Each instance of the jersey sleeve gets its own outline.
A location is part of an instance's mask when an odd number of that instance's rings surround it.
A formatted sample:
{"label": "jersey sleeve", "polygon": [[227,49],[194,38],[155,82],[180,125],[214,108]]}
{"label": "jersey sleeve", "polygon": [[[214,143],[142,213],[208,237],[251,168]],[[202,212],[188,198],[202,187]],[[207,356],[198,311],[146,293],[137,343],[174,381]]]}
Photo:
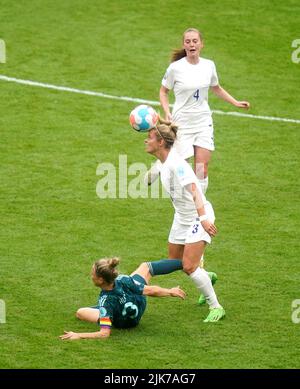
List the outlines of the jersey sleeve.
{"label": "jersey sleeve", "polygon": [[219,83],[218,77],[215,64],[216,63],[212,62],[212,70],[211,81],[210,86],[217,86]]}
{"label": "jersey sleeve", "polygon": [[183,187],[189,184],[193,183],[197,183],[197,178],[191,166],[184,160],[182,160],[182,161],[175,165],[175,173],[177,177],[179,183],[181,187]]}
{"label": "jersey sleeve", "polygon": [[100,305],[99,310],[99,322],[100,328],[111,328],[112,326],[113,315],[113,311],[111,307],[110,306],[109,302],[106,301],[103,305]]}
{"label": "jersey sleeve", "polygon": [[171,65],[170,65],[166,71],[164,76],[162,80],[162,85],[168,89],[171,90],[174,88],[174,71]]}

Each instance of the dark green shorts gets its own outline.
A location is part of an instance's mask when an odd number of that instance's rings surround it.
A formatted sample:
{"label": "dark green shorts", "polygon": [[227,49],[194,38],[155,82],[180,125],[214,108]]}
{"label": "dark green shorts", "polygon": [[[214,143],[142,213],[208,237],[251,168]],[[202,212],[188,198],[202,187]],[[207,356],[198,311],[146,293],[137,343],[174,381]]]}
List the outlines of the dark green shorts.
{"label": "dark green shorts", "polygon": [[132,276],[130,277],[137,281],[143,284],[143,285],[147,285],[147,283],[144,278],[140,275],[139,274],[135,274]]}

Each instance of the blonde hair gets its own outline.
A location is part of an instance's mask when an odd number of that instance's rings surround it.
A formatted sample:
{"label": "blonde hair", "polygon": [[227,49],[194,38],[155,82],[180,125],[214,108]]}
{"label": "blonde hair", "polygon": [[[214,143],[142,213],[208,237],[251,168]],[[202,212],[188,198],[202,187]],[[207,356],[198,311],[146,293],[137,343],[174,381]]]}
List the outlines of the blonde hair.
{"label": "blonde hair", "polygon": [[[184,48],[179,48],[181,49],[175,49],[172,51],[171,58],[171,62],[174,62],[186,56],[186,52]],[[200,40],[203,41],[203,37],[202,33],[198,30],[194,28],[189,28],[183,32],[183,40],[184,42],[185,34],[189,32],[194,32],[198,33]]]}
{"label": "blonde hair", "polygon": [[116,278],[119,274],[117,269],[116,268],[120,261],[120,259],[116,257],[111,257],[113,258],[104,258],[97,260],[94,264],[94,268],[95,274],[97,277],[101,277],[109,284],[113,283]]}
{"label": "blonde hair", "polygon": [[159,116],[158,124],[153,128],[155,131],[157,140],[163,139],[165,143],[165,147],[166,149],[170,149],[173,145],[175,141],[178,127],[177,125],[171,122],[165,120],[160,117]]}

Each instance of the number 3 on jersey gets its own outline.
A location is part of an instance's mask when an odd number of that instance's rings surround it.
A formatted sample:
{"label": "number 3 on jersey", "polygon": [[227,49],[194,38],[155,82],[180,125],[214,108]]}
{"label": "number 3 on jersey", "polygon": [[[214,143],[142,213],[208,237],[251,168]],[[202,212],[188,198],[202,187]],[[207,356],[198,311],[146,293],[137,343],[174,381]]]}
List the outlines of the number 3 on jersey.
{"label": "number 3 on jersey", "polygon": [[196,224],[193,226],[192,233],[193,234],[197,233],[199,228],[199,224]]}
{"label": "number 3 on jersey", "polygon": [[131,302],[127,302],[124,306],[122,313],[123,316],[128,316],[128,317],[133,319],[137,317],[139,311],[137,306]]}
{"label": "number 3 on jersey", "polygon": [[197,89],[194,94],[193,96],[196,100],[197,102],[200,96],[200,92],[199,89]]}

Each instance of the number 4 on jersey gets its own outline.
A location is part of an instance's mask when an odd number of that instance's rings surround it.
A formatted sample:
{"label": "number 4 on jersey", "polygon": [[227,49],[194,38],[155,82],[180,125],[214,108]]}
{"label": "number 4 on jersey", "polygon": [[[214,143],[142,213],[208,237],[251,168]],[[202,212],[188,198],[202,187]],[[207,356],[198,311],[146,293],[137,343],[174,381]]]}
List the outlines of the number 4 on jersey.
{"label": "number 4 on jersey", "polygon": [[199,89],[197,89],[193,96],[196,100],[197,102],[200,96]]}

